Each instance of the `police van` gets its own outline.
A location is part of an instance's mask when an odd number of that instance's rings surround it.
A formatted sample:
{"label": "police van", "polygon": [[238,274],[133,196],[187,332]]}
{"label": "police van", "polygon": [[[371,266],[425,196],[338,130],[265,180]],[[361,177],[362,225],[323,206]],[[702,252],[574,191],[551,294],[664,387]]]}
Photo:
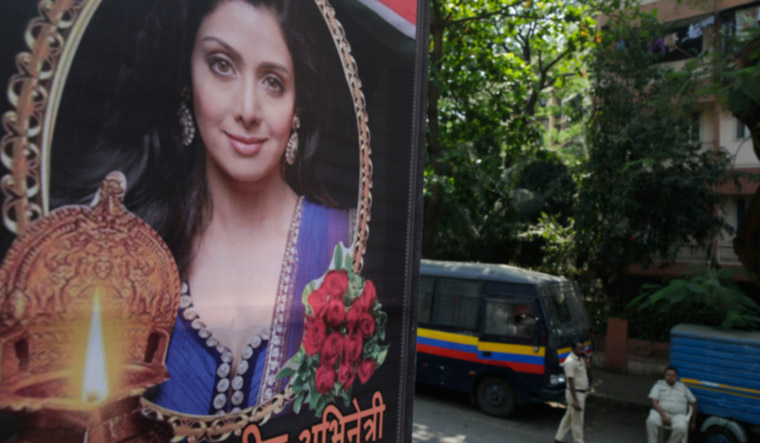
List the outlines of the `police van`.
{"label": "police van", "polygon": [[518,404],[563,400],[566,387],[562,364],[571,351],[572,344],[579,341],[586,345],[586,354],[592,354],[588,316],[577,284],[564,278],[504,265],[422,260],[420,271],[416,382],[468,393],[483,412],[496,416],[508,416]]}

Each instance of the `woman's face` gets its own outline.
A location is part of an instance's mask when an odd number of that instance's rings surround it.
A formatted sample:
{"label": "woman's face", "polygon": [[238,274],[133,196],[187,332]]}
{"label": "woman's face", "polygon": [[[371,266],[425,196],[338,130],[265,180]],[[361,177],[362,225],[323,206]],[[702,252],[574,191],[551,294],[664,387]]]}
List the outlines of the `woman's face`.
{"label": "woman's face", "polygon": [[265,183],[269,179],[280,178],[280,161],[290,135],[295,103],[295,76],[292,58],[279,25],[273,14],[267,8],[256,8],[241,0],[222,1],[202,22],[197,34],[191,58],[191,68],[194,110],[199,132],[207,151],[208,166],[224,177],[243,183]]}

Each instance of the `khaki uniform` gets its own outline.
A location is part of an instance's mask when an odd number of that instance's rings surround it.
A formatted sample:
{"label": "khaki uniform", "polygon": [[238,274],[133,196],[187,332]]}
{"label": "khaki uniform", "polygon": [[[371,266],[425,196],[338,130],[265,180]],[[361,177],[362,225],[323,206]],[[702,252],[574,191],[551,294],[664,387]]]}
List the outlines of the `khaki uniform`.
{"label": "khaki uniform", "polygon": [[577,356],[571,352],[564,362],[564,372],[567,379],[573,378],[576,392],[576,397],[581,410],[579,411],[572,407],[573,398],[569,388],[569,383],[566,392],[566,398],[568,406],[555,436],[555,440],[563,442],[568,432],[572,431],[573,443],[583,443],[583,421],[584,417],[586,393],[589,385],[586,365],[583,358]]}
{"label": "khaki uniform", "polygon": [[[687,420],[688,403],[696,403],[696,398],[686,386],[682,383],[677,381],[672,387],[664,380],[658,380],[652,388],[649,394],[649,398],[658,400],[661,408],[671,420],[671,427],[672,431],[668,443],[677,443],[686,435],[688,425]],[[655,409],[651,409],[648,417],[646,423],[648,443],[656,443],[658,440],[659,427],[662,426],[662,417]]]}

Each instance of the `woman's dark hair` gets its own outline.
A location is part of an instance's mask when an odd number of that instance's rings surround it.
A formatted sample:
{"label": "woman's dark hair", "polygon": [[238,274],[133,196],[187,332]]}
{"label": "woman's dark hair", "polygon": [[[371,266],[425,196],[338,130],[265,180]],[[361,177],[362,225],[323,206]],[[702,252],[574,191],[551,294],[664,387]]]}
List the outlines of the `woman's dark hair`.
{"label": "woman's dark hair", "polygon": [[[197,31],[203,19],[225,0],[163,0],[156,3],[139,33],[135,50],[121,69],[116,90],[107,111],[108,116],[92,152],[79,161],[76,179],[51,194],[51,207],[74,203],[88,203],[100,183],[110,170],[121,170],[127,176],[128,190],[125,199],[126,206],[150,224],[165,240],[173,253],[183,279],[193,255],[193,241],[205,229],[211,205],[205,175],[205,151],[198,133],[190,146],[185,147],[182,142],[178,111],[183,98],[183,90],[191,87],[190,60]],[[325,126],[323,109],[327,109],[319,57],[308,32],[319,12],[308,11],[309,3],[297,0],[243,0],[257,8],[262,7],[271,11],[280,24],[292,57],[295,71],[296,107],[301,123],[298,133],[300,141],[295,163],[291,166],[282,163],[285,179],[295,192],[321,204],[332,205],[332,200],[325,192],[316,173],[318,144],[321,130]]]}

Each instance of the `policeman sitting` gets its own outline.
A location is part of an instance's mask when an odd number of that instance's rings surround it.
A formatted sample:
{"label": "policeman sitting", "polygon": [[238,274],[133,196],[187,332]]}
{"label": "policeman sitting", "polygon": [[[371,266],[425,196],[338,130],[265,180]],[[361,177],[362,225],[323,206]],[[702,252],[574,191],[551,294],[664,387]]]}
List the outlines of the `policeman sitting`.
{"label": "policeman sitting", "polygon": [[656,382],[649,393],[649,397],[652,401],[652,409],[646,421],[648,443],[657,443],[659,428],[663,426],[669,426],[672,430],[668,443],[676,443],[682,440],[687,434],[687,420],[688,406],[691,405],[690,420],[689,427],[693,430],[696,426],[696,398],[688,388],[681,382],[677,381],[678,373],[676,367],[668,366],[665,370],[664,379]]}

